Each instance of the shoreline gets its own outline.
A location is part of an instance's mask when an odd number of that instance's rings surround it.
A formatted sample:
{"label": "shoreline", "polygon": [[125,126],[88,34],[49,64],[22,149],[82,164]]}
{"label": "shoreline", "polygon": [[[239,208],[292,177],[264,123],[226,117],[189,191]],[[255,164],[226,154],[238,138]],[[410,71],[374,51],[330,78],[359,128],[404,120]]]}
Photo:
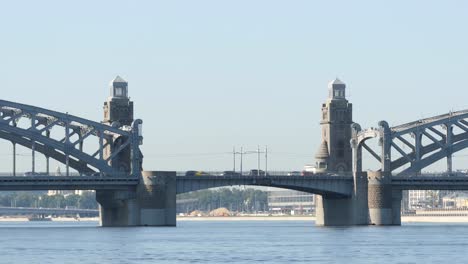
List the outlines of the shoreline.
{"label": "shoreline", "polygon": [[0,217],[0,222],[73,222],[90,221],[94,221],[98,222],[99,221],[99,217],[91,217],[79,218],[79,219],[63,217],[51,218],[51,221],[29,221],[28,217]]}
{"label": "shoreline", "polygon": [[[211,221],[215,222],[228,221],[314,221],[316,220],[314,216],[242,216],[220,217],[212,217],[208,216],[204,217],[177,216],[177,221],[182,221],[192,222],[201,221]],[[401,216],[401,223],[468,223],[468,216]],[[99,222],[99,217],[79,218],[80,219],[60,217],[58,218],[52,218],[50,222],[86,222],[90,221],[95,222]],[[0,222],[36,222],[34,221],[29,221],[27,217],[0,217]]]}
{"label": "shoreline", "polygon": [[[177,217],[177,221],[316,221],[315,216],[245,216],[223,217]],[[468,216],[406,216],[402,216],[401,219],[402,223],[468,223]]]}
{"label": "shoreline", "polygon": [[177,216],[177,221],[307,221],[312,220],[310,221],[315,221],[315,216],[234,216],[216,217],[208,216],[204,217],[204,216],[199,217],[195,216],[196,217],[185,216],[181,217]]}

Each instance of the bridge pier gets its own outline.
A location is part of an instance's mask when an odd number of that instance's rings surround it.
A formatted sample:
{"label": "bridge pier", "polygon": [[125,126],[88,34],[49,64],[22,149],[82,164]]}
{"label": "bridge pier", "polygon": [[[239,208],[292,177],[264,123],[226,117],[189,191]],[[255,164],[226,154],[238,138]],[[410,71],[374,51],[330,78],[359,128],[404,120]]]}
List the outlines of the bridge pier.
{"label": "bridge pier", "polygon": [[325,197],[317,194],[316,199],[316,225],[321,226],[343,226],[354,225],[353,216],[353,205],[352,198]]}
{"label": "bridge pier", "polygon": [[402,194],[402,190],[392,190],[392,225],[401,225],[401,210]]}
{"label": "bridge pier", "polygon": [[140,183],[135,190],[117,191],[100,190],[96,192],[96,198],[100,206],[100,225],[104,227],[129,226],[176,226],[176,172],[148,171],[143,171]]}
{"label": "bridge pier", "polygon": [[375,225],[401,225],[400,213],[401,207],[401,192],[392,192],[391,175],[388,173],[383,173],[380,171],[368,171],[369,185],[368,190],[369,208],[370,224]]}
{"label": "bridge pier", "polygon": [[140,208],[140,221],[139,225],[144,226],[176,226],[176,171],[142,171],[142,183],[137,187],[138,201]]}
{"label": "bridge pier", "polygon": [[136,191],[134,190],[123,191],[119,190],[97,190],[96,193],[96,198],[99,204],[100,218],[100,225],[104,227],[129,226],[137,226],[139,222],[138,215],[138,205],[136,197]]}
{"label": "bridge pier", "polygon": [[321,226],[339,226],[362,225],[367,225],[369,222],[368,196],[367,187],[368,189],[367,172],[361,172],[354,175],[354,189],[351,197],[331,197],[317,196],[316,201],[316,225]]}
{"label": "bridge pier", "polygon": [[368,194],[368,179],[367,172],[354,172],[353,175],[354,184],[353,197],[353,213],[354,213],[353,217],[354,225],[369,225],[369,217]]}

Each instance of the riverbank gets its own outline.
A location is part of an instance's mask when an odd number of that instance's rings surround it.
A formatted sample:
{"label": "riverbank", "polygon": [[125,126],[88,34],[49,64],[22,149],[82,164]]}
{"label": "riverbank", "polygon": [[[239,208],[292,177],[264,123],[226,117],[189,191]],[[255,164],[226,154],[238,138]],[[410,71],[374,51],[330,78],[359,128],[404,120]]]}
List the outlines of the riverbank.
{"label": "riverbank", "polygon": [[[315,221],[315,216],[244,216],[222,217],[188,217],[186,216],[182,217],[178,216],[176,221]],[[468,216],[402,216],[402,222],[406,223],[468,223]],[[71,218],[59,217],[57,218],[52,218],[51,221],[62,222],[73,222],[88,221],[99,222],[99,217],[79,218]],[[0,222],[27,222],[29,221],[27,217],[0,217]]]}
{"label": "riverbank", "polygon": [[[236,216],[234,217],[177,217],[177,221],[315,221],[315,216]],[[468,216],[402,216],[402,222],[405,223],[463,223],[468,223]]]}
{"label": "riverbank", "polygon": [[[74,218],[60,217],[56,217],[58,218],[51,218],[51,221],[64,222],[70,222],[89,221],[94,221],[98,222],[100,218],[96,217]],[[0,217],[0,222],[27,222],[30,220],[26,217]]]}
{"label": "riverbank", "polygon": [[194,217],[184,216],[182,217],[178,216],[176,221],[315,221],[315,216],[240,216],[220,217],[212,217],[208,216],[204,217]]}
{"label": "riverbank", "polygon": [[423,222],[432,223],[468,223],[468,216],[402,216],[402,222],[407,223],[419,223],[417,222],[425,223]]}

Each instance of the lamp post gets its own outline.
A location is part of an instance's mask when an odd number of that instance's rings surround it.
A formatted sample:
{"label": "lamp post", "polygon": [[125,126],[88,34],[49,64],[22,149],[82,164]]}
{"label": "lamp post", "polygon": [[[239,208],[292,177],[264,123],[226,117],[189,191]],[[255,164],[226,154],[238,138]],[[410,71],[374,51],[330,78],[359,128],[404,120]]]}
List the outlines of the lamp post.
{"label": "lamp post", "polygon": [[265,154],[265,177],[268,170],[268,150],[267,146],[265,146],[265,150],[263,151],[260,150],[260,145],[257,145],[257,149],[253,151],[244,151],[243,147],[240,147],[240,151],[238,152],[237,152],[235,147],[233,147],[233,152],[232,150],[233,158],[233,170],[235,173],[236,169],[236,155],[240,155],[240,175],[243,175],[243,158],[244,154],[257,154],[257,171],[256,176],[260,176],[261,166],[261,155],[259,154]]}
{"label": "lamp post", "polygon": [[257,168],[258,166],[257,171],[257,176],[260,176],[260,147],[258,144],[257,149]]}
{"label": "lamp post", "polygon": [[268,167],[268,149],[266,145],[265,147],[265,176],[267,175]]}
{"label": "lamp post", "polygon": [[233,172],[237,171],[236,170],[236,160],[235,156],[236,154],[235,147],[233,147]]}

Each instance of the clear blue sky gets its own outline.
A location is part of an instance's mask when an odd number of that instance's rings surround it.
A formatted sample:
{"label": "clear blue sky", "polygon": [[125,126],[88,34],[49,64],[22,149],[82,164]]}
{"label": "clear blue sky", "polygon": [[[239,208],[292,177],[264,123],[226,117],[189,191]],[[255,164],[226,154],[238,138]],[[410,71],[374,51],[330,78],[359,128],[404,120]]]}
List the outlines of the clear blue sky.
{"label": "clear blue sky", "polygon": [[[108,82],[119,74],[129,82],[129,94],[135,102],[135,116],[144,120],[144,139],[145,169],[228,169],[232,167],[232,156],[223,153],[231,151],[233,146],[255,149],[257,145],[268,145],[270,150],[269,167],[273,169],[301,169],[305,163],[311,163],[320,141],[320,104],[327,98],[327,82],[337,76],[347,83],[349,99],[354,105],[354,120],[364,127],[374,126],[383,118],[393,125],[454,110],[467,108],[468,34],[468,1],[272,1],[75,1],[10,1],[2,3],[0,10],[0,67],[2,99],[46,107],[95,120],[102,120],[102,104],[108,95]],[[0,170],[9,170],[11,157],[2,154]],[[244,168],[256,167],[255,156],[246,157]],[[3,142],[1,153],[7,153],[11,146]]]}

